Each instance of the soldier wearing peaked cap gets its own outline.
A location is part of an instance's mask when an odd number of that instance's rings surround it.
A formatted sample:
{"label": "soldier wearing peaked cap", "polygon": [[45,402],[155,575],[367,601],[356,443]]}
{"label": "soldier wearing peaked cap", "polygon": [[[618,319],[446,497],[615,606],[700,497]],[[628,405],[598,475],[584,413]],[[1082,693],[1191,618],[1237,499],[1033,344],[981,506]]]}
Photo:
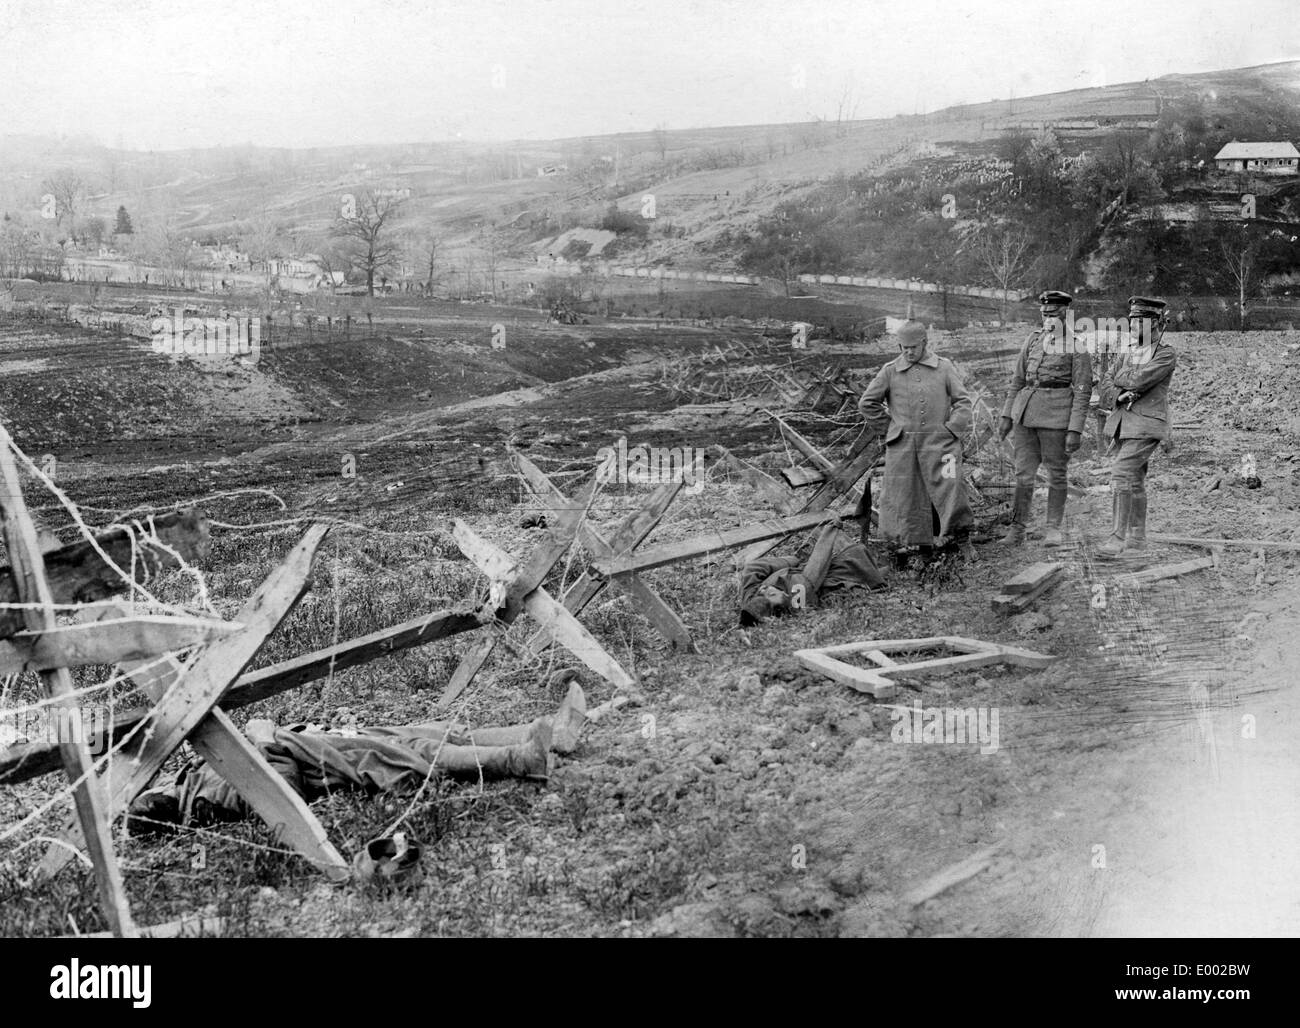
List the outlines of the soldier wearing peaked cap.
{"label": "soldier wearing peaked cap", "polygon": [[900,547],[919,547],[924,550],[949,542],[965,542],[973,521],[961,474],[962,440],[971,423],[972,403],[953,362],[930,351],[925,325],[909,320],[896,333],[901,355],[883,366],[862,394],[858,406],[867,422],[867,431],[873,436],[885,435],[886,468],[880,510],[881,536]]}
{"label": "soldier wearing peaked cap", "polygon": [[1129,332],[1122,350],[1098,386],[1102,407],[1110,410],[1103,432],[1110,445],[1113,522],[1111,535],[1097,548],[1098,557],[1113,558],[1127,548],[1142,550],[1146,544],[1147,495],[1145,485],[1149,461],[1157,446],[1172,448],[1167,397],[1176,363],[1176,352],[1162,340],[1167,314],[1164,300],[1135,296],[1129,299]]}
{"label": "soldier wearing peaked cap", "polygon": [[1067,495],[1067,474],[1070,457],[1080,446],[1092,388],[1091,356],[1070,337],[1065,315],[1073,297],[1061,291],[1044,291],[1039,298],[1042,327],[1028,337],[1020,349],[1000,421],[999,439],[1014,432],[1015,488],[1012,521],[1001,541],[1017,546],[1025,539],[1038,467],[1045,464],[1048,481],[1046,528],[1042,538],[1046,546],[1062,546],[1061,526]]}

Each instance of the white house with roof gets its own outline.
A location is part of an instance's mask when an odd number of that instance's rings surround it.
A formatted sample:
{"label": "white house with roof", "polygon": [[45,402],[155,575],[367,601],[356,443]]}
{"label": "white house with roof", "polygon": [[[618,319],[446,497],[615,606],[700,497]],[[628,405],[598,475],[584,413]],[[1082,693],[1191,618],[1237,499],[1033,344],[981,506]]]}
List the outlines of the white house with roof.
{"label": "white house with roof", "polygon": [[1223,147],[1215,157],[1215,164],[1219,171],[1243,172],[1267,175],[1294,175],[1300,173],[1300,153],[1290,141],[1268,142],[1240,142],[1234,140]]}

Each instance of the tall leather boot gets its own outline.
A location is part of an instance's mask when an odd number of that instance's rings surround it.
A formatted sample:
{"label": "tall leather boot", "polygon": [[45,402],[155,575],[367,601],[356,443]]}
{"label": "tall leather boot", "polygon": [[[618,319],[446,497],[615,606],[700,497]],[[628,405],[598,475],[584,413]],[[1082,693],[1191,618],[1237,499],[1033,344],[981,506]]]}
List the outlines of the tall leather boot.
{"label": "tall leather boot", "polygon": [[1145,491],[1139,492],[1135,491],[1132,495],[1131,513],[1126,541],[1127,548],[1139,551],[1146,549],[1146,528],[1147,496]]}
{"label": "tall leather boot", "polygon": [[1064,541],[1061,526],[1068,493],[1066,488],[1049,488],[1047,503],[1046,528],[1043,539],[1044,547],[1058,547],[1064,545]]}
{"label": "tall leather boot", "polygon": [[1125,538],[1131,517],[1132,495],[1128,490],[1114,492],[1113,498],[1113,531],[1099,546],[1096,552],[1099,558],[1106,559],[1117,557],[1125,549]]}
{"label": "tall leather boot", "polygon": [[1000,541],[1004,545],[1021,545],[1024,540],[1026,527],[1033,496],[1033,485],[1025,486],[1017,485],[1014,494],[1012,519]]}

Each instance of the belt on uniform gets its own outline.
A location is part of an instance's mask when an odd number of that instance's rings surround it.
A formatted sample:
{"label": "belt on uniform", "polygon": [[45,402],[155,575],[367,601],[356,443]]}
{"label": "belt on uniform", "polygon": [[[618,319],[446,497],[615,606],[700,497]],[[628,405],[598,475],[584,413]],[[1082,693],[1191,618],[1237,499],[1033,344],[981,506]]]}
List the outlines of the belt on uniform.
{"label": "belt on uniform", "polygon": [[1069,383],[1060,385],[1045,383],[1040,383],[1035,381],[1027,384],[1034,388],[1053,390],[1066,389],[1071,389],[1072,387]]}

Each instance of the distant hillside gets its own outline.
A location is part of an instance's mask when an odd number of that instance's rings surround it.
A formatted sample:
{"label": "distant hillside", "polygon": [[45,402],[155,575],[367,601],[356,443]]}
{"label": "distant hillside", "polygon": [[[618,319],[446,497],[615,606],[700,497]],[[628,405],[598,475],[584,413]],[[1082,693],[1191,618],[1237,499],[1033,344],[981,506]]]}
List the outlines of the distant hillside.
{"label": "distant hillside", "polygon": [[44,177],[63,168],[74,169],[91,187],[82,214],[110,220],[120,204],[141,221],[165,220],[193,239],[236,237],[249,217],[265,216],[277,221],[286,248],[311,250],[311,240],[328,231],[344,195],[374,188],[411,191],[393,230],[413,248],[416,240],[436,238],[445,269],[482,275],[487,231],[503,265],[533,265],[537,244],[577,227],[594,228],[610,206],[639,215],[649,194],[654,198],[654,231],[636,245],[641,259],[689,264],[730,258],[718,237],[752,227],[778,207],[837,177],[884,173],[933,161],[985,154],[1005,134],[1052,125],[1067,150],[1083,150],[1117,132],[1150,131],[1173,106],[1210,125],[1203,160],[1216,139],[1268,137],[1285,127],[1269,116],[1279,98],[1300,99],[1300,62],[1290,62],[947,108],[930,114],[861,121],[739,126],[493,144],[462,142],[292,150],[236,147],[156,153],[113,150],[80,141],[6,137],[0,147],[0,206],[30,219],[38,205]]}

